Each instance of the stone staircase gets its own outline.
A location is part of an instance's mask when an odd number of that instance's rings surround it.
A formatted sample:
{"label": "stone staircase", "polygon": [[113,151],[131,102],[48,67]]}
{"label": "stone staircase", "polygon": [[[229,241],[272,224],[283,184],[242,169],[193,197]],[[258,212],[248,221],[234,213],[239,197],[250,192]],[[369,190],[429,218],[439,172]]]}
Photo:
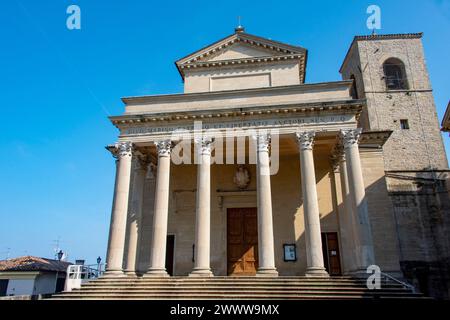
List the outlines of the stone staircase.
{"label": "stone staircase", "polygon": [[86,283],[79,289],[54,295],[51,299],[128,299],[139,300],[143,299],[158,300],[201,300],[237,299],[242,300],[249,299],[253,300],[284,299],[308,300],[313,299],[420,299],[425,297],[421,294],[413,291],[391,280],[382,280],[381,289],[375,290],[369,290],[366,285],[366,280],[349,277],[314,278],[302,277],[280,277],[274,278],[252,277],[217,277],[207,278],[185,277],[156,278],[136,277],[112,277],[104,276],[98,279]]}

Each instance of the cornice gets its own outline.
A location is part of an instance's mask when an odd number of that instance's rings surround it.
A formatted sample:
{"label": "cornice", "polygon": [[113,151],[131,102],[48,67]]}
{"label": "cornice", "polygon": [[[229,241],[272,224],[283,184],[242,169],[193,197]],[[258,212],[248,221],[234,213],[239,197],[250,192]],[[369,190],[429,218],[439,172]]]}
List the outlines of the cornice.
{"label": "cornice", "polygon": [[393,131],[389,130],[385,130],[387,131],[373,131],[363,132],[359,141],[360,146],[365,147],[369,147],[373,146],[382,147],[387,140],[389,138]]}
{"label": "cornice", "polygon": [[387,34],[383,34],[379,35],[375,34],[369,35],[364,35],[356,36],[355,35],[354,40],[358,41],[361,40],[375,40],[396,39],[409,39],[422,38],[423,34],[424,33],[421,32],[417,33],[411,33]]}
{"label": "cornice", "polygon": [[214,119],[231,119],[234,117],[244,118],[249,117],[259,116],[299,114],[305,114],[321,112],[328,112],[351,113],[355,114],[358,120],[363,105],[365,104],[365,100],[342,100],[344,101],[322,102],[284,105],[274,105],[267,107],[238,107],[215,110],[203,110],[188,112],[177,112],[130,115],[113,116],[109,117],[112,123],[118,128],[129,125],[152,123],[165,123],[173,121],[190,121]]}
{"label": "cornice", "polygon": [[246,33],[235,33],[228,36],[190,54],[174,62],[178,65],[195,62],[214,54],[227,47],[237,43],[242,43],[251,45],[276,52],[278,54],[291,54],[300,53],[305,54],[307,50],[304,48],[287,44]]}
{"label": "cornice", "polygon": [[204,61],[193,62],[180,65],[180,69],[210,68],[211,67],[234,66],[239,65],[263,63],[272,62],[280,62],[291,60],[298,59],[302,61],[305,59],[305,55],[301,54],[289,54],[287,55],[268,56],[256,57],[251,57],[245,58],[224,60]]}

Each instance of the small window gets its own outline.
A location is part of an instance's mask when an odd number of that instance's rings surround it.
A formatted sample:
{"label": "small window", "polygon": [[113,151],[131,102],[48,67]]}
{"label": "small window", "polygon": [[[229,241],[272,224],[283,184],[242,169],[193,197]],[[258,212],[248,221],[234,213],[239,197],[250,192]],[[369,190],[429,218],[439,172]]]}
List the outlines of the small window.
{"label": "small window", "polygon": [[387,90],[407,90],[408,88],[406,74],[404,65],[402,61],[394,58],[389,58],[391,59],[386,60],[384,64],[383,63],[384,78],[386,85]]}
{"label": "small window", "polygon": [[409,124],[407,119],[401,119],[400,121],[400,125],[401,129],[409,129]]}

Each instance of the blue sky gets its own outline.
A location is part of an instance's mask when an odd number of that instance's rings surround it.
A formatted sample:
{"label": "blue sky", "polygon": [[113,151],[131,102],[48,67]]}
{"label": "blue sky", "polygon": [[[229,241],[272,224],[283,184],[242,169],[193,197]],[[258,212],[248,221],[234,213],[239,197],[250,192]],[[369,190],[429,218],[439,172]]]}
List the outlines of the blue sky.
{"label": "blue sky", "polygon": [[[239,14],[247,32],[304,47],[309,50],[306,82],[316,82],[340,80],[339,68],[354,35],[368,34],[366,8],[371,4],[380,5],[382,13],[382,33],[424,32],[424,47],[440,121],[449,99],[450,1],[302,1],[298,0],[245,2],[231,0],[220,3],[213,1],[115,1],[97,0],[47,1],[13,0],[2,3],[0,13],[0,88],[2,113],[0,171],[0,258],[5,258],[8,250],[11,257],[27,254],[48,257],[53,257],[53,240],[61,236],[61,248],[68,252],[70,261],[82,257],[92,264],[99,255],[105,260],[114,178],[114,160],[103,147],[115,141],[118,132],[110,123],[106,116],[122,114],[123,106],[120,97],[137,95],[182,92],[182,81],[174,65],[175,60],[232,33]],[[76,3],[81,9],[81,30],[67,30],[66,25],[66,7]],[[443,136],[448,151],[450,146],[449,136]]]}

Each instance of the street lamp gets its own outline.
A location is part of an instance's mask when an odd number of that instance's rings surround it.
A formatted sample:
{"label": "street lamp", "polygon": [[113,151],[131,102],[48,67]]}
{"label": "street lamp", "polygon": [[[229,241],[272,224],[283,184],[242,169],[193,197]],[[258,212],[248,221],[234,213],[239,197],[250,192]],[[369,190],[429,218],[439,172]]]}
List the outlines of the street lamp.
{"label": "street lamp", "polygon": [[101,270],[101,260],[102,260],[100,256],[97,258],[98,271],[100,274]]}
{"label": "street lamp", "polygon": [[57,253],[57,257],[59,261],[61,260],[64,254],[62,250],[61,250]]}

